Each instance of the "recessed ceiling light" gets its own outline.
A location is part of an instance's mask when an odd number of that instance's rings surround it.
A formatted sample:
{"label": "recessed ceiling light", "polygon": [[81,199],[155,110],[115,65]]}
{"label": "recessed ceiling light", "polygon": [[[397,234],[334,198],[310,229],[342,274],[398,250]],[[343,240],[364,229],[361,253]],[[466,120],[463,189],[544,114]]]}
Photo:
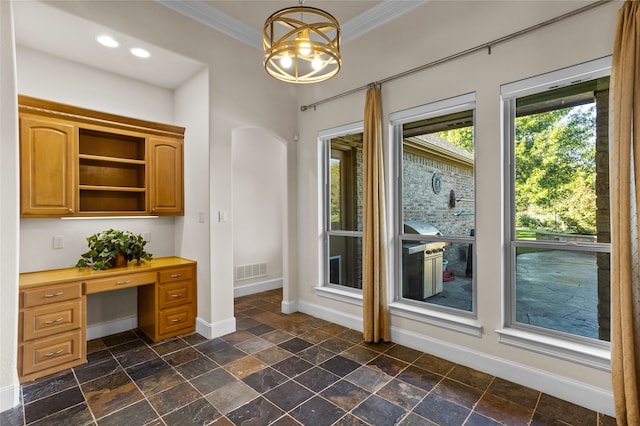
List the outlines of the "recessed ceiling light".
{"label": "recessed ceiling light", "polygon": [[119,44],[116,40],[109,36],[105,35],[97,37],[97,41],[104,46],[114,48],[119,46]]}
{"label": "recessed ceiling light", "polygon": [[141,48],[132,48],[130,51],[133,55],[142,58],[146,58],[150,57],[150,53],[146,50]]}

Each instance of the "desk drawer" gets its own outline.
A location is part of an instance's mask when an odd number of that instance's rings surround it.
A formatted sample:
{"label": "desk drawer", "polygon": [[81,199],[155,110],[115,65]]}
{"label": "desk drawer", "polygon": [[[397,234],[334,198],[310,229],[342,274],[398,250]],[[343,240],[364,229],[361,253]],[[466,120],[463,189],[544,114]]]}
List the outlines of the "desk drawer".
{"label": "desk drawer", "polygon": [[193,278],[193,267],[185,267],[183,268],[176,268],[165,270],[159,272],[159,281],[162,285],[162,283],[167,283],[179,281],[184,280],[189,280]]}
{"label": "desk drawer", "polygon": [[82,298],[70,301],[62,302],[34,308],[27,309],[22,312],[23,318],[23,340],[26,341],[80,328],[82,324]]}
{"label": "desk drawer", "polygon": [[161,338],[165,338],[165,335],[173,333],[185,329],[194,328],[194,320],[193,305],[185,305],[175,308],[171,308],[160,312],[159,317],[159,334]]}
{"label": "desk drawer", "polygon": [[152,272],[145,273],[139,273],[122,275],[115,277],[100,279],[86,280],[86,294],[89,294],[119,289],[150,284],[154,284],[156,281],[156,273]]}
{"label": "desk drawer", "polygon": [[165,309],[170,307],[177,306],[193,302],[193,281],[181,281],[170,284],[163,284],[159,286],[159,309]]}
{"label": "desk drawer", "polygon": [[82,296],[81,282],[76,283],[62,284],[25,290],[22,291],[22,307],[26,308],[54,303],[78,298]]}
{"label": "desk drawer", "polygon": [[83,339],[81,330],[61,334],[25,343],[23,349],[22,376],[70,362],[83,359],[83,354],[82,345],[86,345]]}

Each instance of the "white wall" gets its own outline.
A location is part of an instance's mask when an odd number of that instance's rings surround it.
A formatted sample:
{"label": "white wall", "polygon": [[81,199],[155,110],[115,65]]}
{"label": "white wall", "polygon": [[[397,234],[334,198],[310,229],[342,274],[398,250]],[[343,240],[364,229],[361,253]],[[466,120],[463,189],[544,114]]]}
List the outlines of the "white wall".
{"label": "white wall", "polygon": [[18,179],[18,132],[16,86],[16,71],[12,6],[10,2],[2,1],[0,5],[0,242],[0,290],[2,294],[0,301],[0,311],[2,315],[2,344],[0,344],[0,413],[19,403],[20,391],[17,374],[18,304],[18,248],[20,244],[18,233],[19,191],[16,183]]}
{"label": "white wall", "polygon": [[[475,277],[478,291],[478,321],[483,327],[482,337],[475,337],[398,316],[392,316],[392,338],[412,346],[607,413],[613,414],[610,373],[537,353],[498,343],[497,329],[502,328],[503,278],[503,170],[502,130],[500,106],[500,85],[612,54],[615,15],[620,3],[614,2],[492,48],[491,55],[485,50],[382,85],[382,109],[384,118],[393,112],[471,92],[476,92],[476,242],[477,252]],[[454,2],[430,2],[408,14],[346,45],[343,52],[344,67],[339,76],[316,87],[299,89],[300,104],[308,104],[482,44],[580,7],[586,3],[570,1],[542,2],[458,1]],[[298,193],[299,247],[306,248],[299,251],[299,303],[302,310],[346,323],[361,324],[361,307],[316,296],[313,287],[320,285],[321,235],[321,214],[320,153],[317,142],[318,131],[361,120],[365,95],[363,91],[298,114],[301,137],[298,147]],[[387,197],[391,209],[395,189],[389,135],[385,130]],[[393,251],[395,241],[390,241],[389,250]]]}
{"label": "white wall", "polygon": [[234,130],[232,137],[232,166],[233,204],[232,216],[233,226],[234,267],[266,262],[267,275],[263,277],[239,280],[235,281],[235,287],[246,286],[261,282],[279,282],[282,286],[283,270],[283,210],[284,192],[286,188],[285,173],[286,149],[284,143],[260,129],[250,128]]}

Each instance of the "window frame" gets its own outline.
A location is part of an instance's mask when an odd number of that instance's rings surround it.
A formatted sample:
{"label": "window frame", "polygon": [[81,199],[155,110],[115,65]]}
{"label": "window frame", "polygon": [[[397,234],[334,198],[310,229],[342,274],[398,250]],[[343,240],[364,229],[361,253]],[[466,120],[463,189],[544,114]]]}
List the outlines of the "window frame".
{"label": "window frame", "polygon": [[[475,232],[475,236],[420,236],[408,234],[404,234],[404,218],[402,193],[403,132],[403,125],[409,123],[470,110],[473,110],[473,123],[475,135],[476,103],[476,94],[472,92],[392,113],[389,116],[393,148],[392,152],[396,173],[393,177],[395,192],[393,199],[394,215],[395,219],[393,225],[395,243],[394,248],[394,275],[393,302],[389,304],[390,312],[394,315],[441,327],[477,337],[482,337],[482,327],[477,318],[477,281],[476,274],[472,273],[472,311],[467,311],[409,299],[403,297],[402,286],[402,241],[438,241],[456,244],[476,244],[477,228],[477,216],[473,218]],[[474,145],[474,198],[476,193],[476,149]],[[472,265],[474,272],[476,267],[476,249],[473,253]],[[475,205],[474,212],[478,209]]]}
{"label": "window frame", "polygon": [[318,132],[318,141],[321,151],[322,198],[322,259],[320,263],[322,268],[320,283],[316,288],[316,293],[321,296],[347,303],[362,306],[362,290],[356,288],[329,283],[330,269],[330,258],[329,241],[331,236],[356,237],[362,238],[362,231],[331,230],[331,191],[330,184],[331,150],[331,140],[338,137],[364,132],[364,121],[359,121]]}
{"label": "window frame", "polygon": [[499,342],[610,372],[610,342],[603,341],[532,325],[521,324],[516,321],[515,279],[516,271],[516,249],[522,247],[547,248],[557,250],[588,252],[610,252],[610,244],[604,243],[574,242],[534,242],[516,239],[515,172],[515,133],[516,99],[611,75],[611,56],[591,61],[506,84],[501,86],[501,105],[503,128],[502,140],[504,152],[504,252],[505,266],[503,292],[503,324],[501,329],[496,330]]}

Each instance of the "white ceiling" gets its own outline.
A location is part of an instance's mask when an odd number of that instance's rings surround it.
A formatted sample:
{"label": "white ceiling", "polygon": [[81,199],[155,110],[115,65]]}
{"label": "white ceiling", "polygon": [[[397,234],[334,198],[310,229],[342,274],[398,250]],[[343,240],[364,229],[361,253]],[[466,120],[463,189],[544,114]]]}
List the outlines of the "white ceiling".
{"label": "white ceiling", "polygon": [[[171,89],[175,88],[201,68],[203,64],[191,59],[114,31],[98,23],[81,18],[39,1],[14,1],[16,44],[69,60]],[[186,1],[168,0],[154,0],[158,3],[256,48],[261,49],[261,32],[266,18],[272,13],[285,7],[296,6],[299,2],[266,0],[190,0]],[[322,8],[336,17],[341,24],[343,44],[423,4],[428,0],[358,0],[352,1],[330,0],[315,1],[309,0],[303,5]],[[96,37],[104,34],[110,35],[120,41],[120,47],[115,49],[106,48],[96,43]],[[150,51],[152,56],[147,59],[136,58],[127,51],[133,47],[141,47]],[[258,53],[255,60],[262,60]]]}

